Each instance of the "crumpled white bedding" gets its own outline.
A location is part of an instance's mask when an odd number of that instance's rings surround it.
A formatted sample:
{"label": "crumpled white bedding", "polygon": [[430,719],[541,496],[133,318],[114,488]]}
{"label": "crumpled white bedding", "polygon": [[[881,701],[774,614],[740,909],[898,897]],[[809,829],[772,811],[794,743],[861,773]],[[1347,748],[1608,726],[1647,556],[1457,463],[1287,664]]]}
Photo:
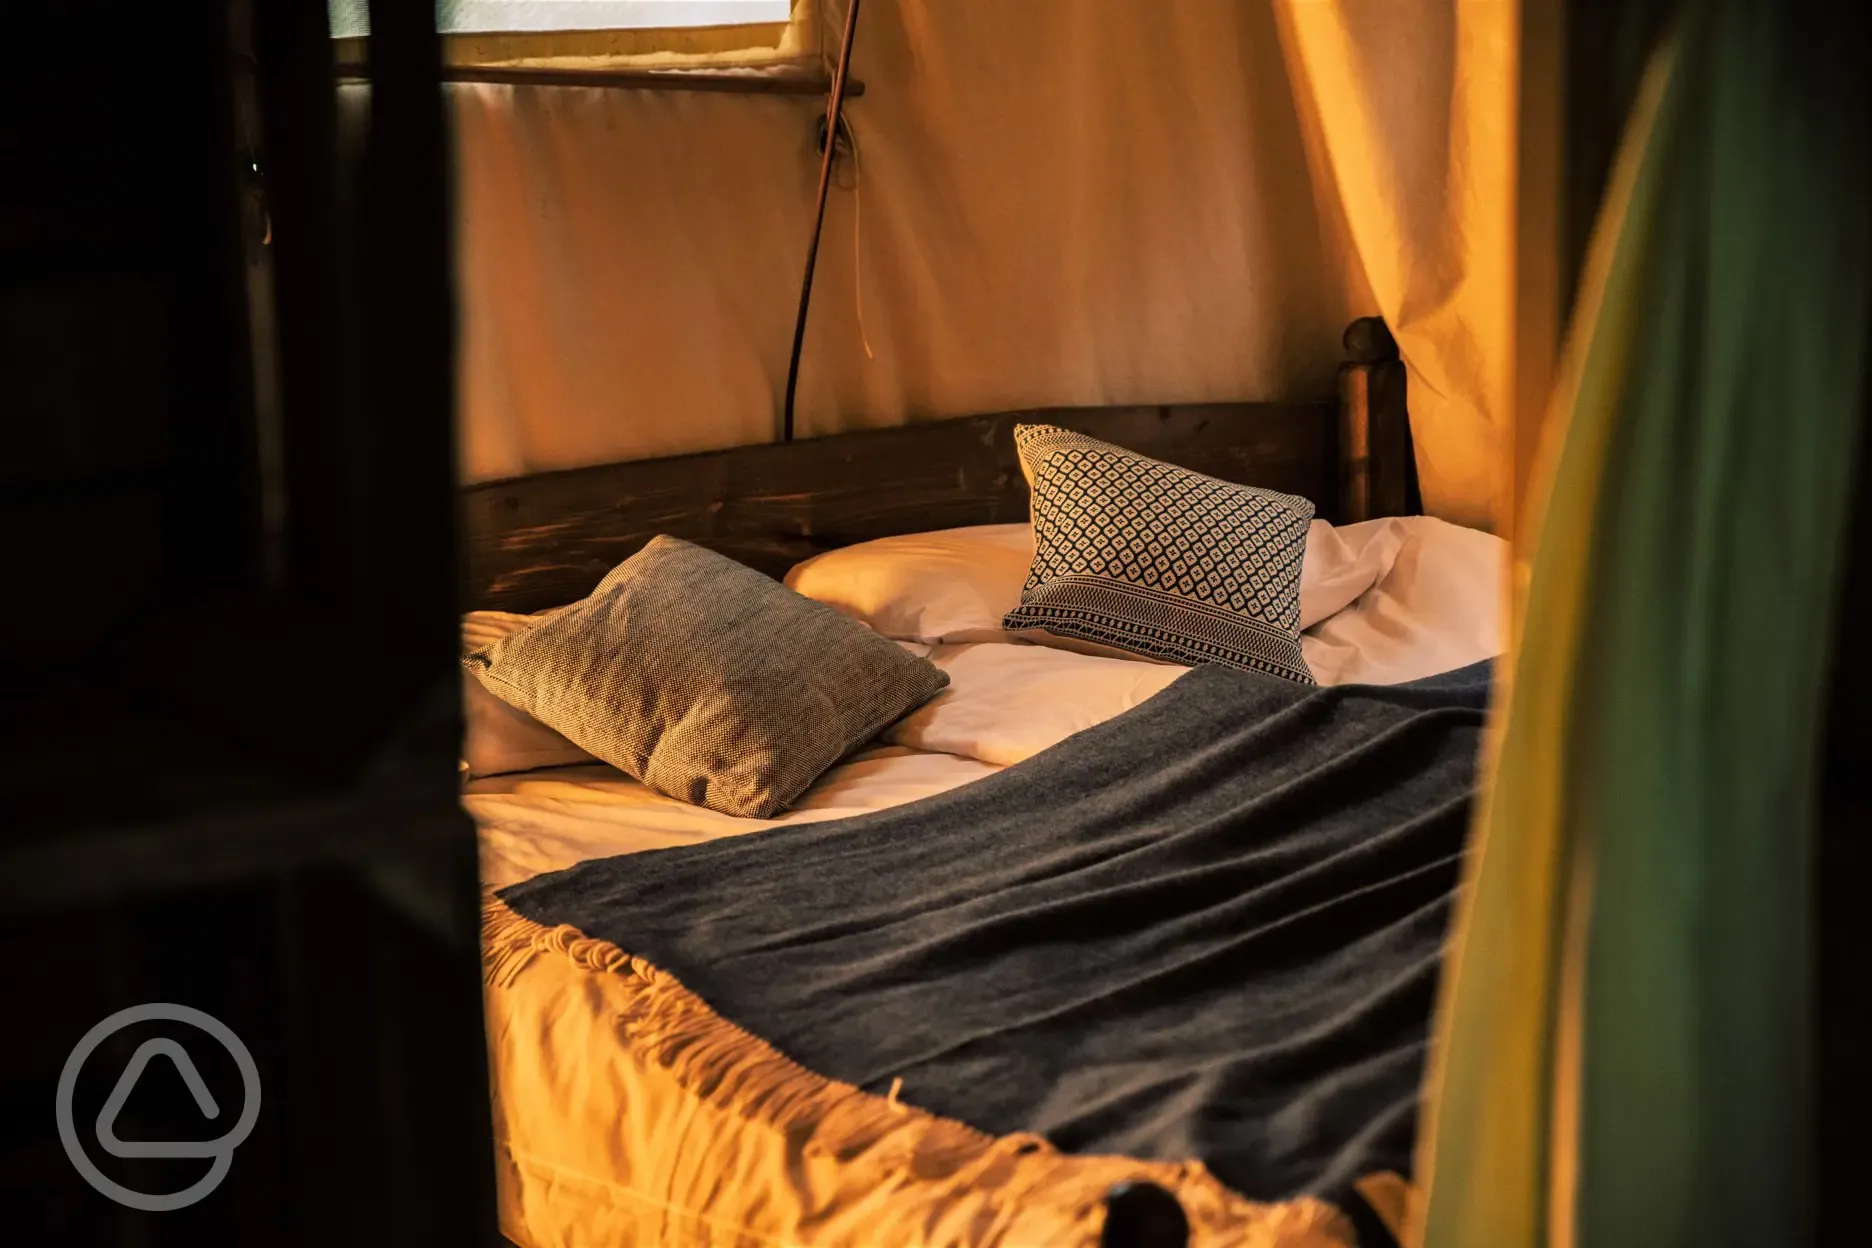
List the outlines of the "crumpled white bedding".
{"label": "crumpled white bedding", "polygon": [[[749,832],[778,824],[849,816],[920,799],[992,773],[1139,704],[1187,670],[1179,666],[1087,655],[1030,644],[998,641],[928,646],[929,657],[951,674],[948,690],[826,775],[785,816],[768,821],[732,818],[657,795],[610,767],[592,764],[488,777],[466,785],[463,803],[479,826],[483,883],[496,888],[589,859]],[[1382,521],[1384,540],[1367,542],[1361,556],[1380,561],[1373,587],[1302,635],[1304,655],[1319,683],[1401,683],[1492,657],[1502,649],[1506,544],[1495,537],[1428,518]]]}

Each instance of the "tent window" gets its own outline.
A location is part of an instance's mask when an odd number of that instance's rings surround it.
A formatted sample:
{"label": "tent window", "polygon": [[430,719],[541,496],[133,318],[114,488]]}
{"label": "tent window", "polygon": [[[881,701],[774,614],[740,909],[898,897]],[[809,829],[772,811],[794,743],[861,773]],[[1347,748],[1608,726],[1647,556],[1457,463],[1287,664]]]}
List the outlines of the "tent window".
{"label": "tent window", "polygon": [[[656,62],[662,68],[681,63],[769,63],[799,58],[804,49],[799,26],[811,0],[436,0],[437,29],[444,37],[444,61],[453,65]],[[362,59],[369,32],[369,0],[327,0],[332,35],[340,44],[340,63]]]}
{"label": "tent window", "polygon": [[[437,29],[444,34],[495,34],[726,27],[788,22],[792,0],[437,0]],[[368,35],[368,0],[328,0],[333,36],[343,38]]]}

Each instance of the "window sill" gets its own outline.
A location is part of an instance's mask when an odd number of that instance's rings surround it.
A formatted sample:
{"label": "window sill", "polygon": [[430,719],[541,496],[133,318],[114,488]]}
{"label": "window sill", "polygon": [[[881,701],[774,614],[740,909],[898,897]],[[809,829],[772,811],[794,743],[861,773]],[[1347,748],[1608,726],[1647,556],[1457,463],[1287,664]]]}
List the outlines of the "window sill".
{"label": "window sill", "polygon": [[[650,70],[646,69],[568,69],[534,66],[480,66],[444,65],[439,75],[442,82],[652,91],[697,91],[756,95],[823,96],[831,91],[831,77],[819,71],[745,69]],[[370,71],[366,66],[342,66],[337,74],[343,82],[369,82]],[[855,79],[846,82],[846,99],[863,96],[865,84]]]}

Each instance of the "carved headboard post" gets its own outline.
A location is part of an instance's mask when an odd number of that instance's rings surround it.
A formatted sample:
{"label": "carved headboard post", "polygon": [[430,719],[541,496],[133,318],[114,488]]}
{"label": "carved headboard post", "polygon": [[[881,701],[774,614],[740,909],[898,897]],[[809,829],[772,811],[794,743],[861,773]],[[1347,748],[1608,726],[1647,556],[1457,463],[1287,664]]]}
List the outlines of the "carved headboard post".
{"label": "carved headboard post", "polygon": [[1406,375],[1396,341],[1381,318],[1369,317],[1352,321],[1343,338],[1348,360],[1339,370],[1340,412],[1340,523],[1352,523],[1380,517],[1415,514],[1421,510],[1407,408]]}

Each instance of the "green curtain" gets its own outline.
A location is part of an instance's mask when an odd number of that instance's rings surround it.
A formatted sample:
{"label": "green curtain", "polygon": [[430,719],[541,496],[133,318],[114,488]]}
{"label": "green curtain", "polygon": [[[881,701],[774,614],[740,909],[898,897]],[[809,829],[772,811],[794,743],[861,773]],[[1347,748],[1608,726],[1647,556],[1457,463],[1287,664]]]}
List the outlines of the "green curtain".
{"label": "green curtain", "polygon": [[1862,21],[1788,0],[1692,4],[1650,67],[1596,231],[1562,371],[1532,526],[1535,557],[1498,720],[1440,1016],[1418,1172],[1426,1194],[1412,1237],[1427,1248],[1660,1248],[1804,1243],[1810,1230],[1815,800],[1833,616],[1862,413],[1869,302]]}

